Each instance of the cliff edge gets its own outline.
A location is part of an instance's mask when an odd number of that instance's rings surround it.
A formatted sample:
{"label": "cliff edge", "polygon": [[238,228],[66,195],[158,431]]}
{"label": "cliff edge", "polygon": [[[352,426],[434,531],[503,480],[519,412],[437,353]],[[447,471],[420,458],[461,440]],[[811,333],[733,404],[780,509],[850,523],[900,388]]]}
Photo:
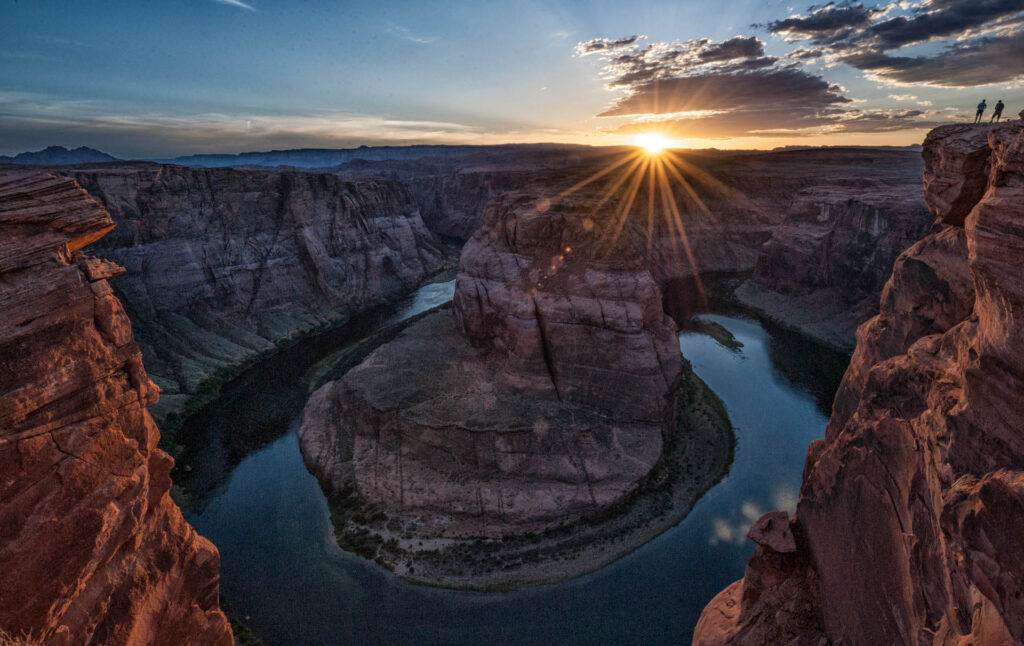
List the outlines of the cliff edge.
{"label": "cliff edge", "polygon": [[125,271],[115,264],[85,255],[79,250],[115,227],[109,215],[73,181],[42,172],[0,173],[0,323],[0,543],[0,627],[15,635],[26,633],[52,646],[111,645],[232,645],[232,633],[218,605],[219,554],[212,544],[196,534],[169,497],[171,458],[156,448],[159,432],[146,408],[159,394],[147,376],[128,319],[106,280]]}
{"label": "cliff edge", "polygon": [[1024,446],[1024,285],[1019,276],[1024,260],[1024,134],[1019,123],[994,126],[951,125],[934,129],[924,143],[925,200],[937,220],[932,232],[900,256],[882,294],[880,313],[858,329],[856,350],[837,397],[825,438],[809,446],[798,509],[792,520],[780,511],[755,523],[750,535],[758,544],[744,577],[711,600],[697,626],[693,644],[1018,644],[1024,642]]}

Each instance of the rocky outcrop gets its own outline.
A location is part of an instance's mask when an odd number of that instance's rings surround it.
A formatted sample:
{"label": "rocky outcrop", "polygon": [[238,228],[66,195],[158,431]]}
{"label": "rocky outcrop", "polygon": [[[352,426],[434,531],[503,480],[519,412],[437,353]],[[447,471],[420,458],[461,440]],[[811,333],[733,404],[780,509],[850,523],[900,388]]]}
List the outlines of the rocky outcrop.
{"label": "rocky outcrop", "polygon": [[107,281],[125,271],[115,264],[83,254],[80,249],[110,231],[115,226],[109,215],[72,181],[44,173],[4,173],[0,175],[0,332],[0,601],[0,627],[13,634],[29,633],[51,645],[231,645],[233,641],[228,623],[218,606],[219,556],[215,547],[193,531],[169,496],[172,460],[155,446],[160,434],[145,407],[157,400],[158,389],[147,377],[128,319]]}
{"label": "rocky outcrop", "polygon": [[486,210],[485,223],[463,250],[453,313],[441,312],[409,328],[399,339],[376,350],[365,362],[316,394],[307,407],[300,435],[308,464],[338,491],[354,485],[361,497],[395,517],[421,517],[420,536],[493,536],[551,529],[617,503],[637,487],[660,457],[665,427],[672,419],[681,363],[675,325],[662,311],[660,292],[629,234],[610,244],[611,216],[598,228],[583,198],[538,210],[536,196],[507,195]]}
{"label": "rocky outcrop", "polygon": [[153,413],[159,418],[181,407],[212,376],[276,347],[277,343],[405,294],[444,266],[445,256],[421,221],[413,197],[403,185],[385,180],[344,181],[333,175],[292,171],[248,171],[140,165],[68,171],[87,191],[108,209],[119,227],[94,247],[97,254],[129,269],[113,285],[130,316],[149,371],[165,393]]}
{"label": "rocky outcrop", "polygon": [[810,445],[797,513],[790,523],[797,549],[783,554],[762,543],[754,553],[745,578],[722,593],[705,610],[693,641],[697,644],[837,643],[864,644],[1016,644],[1024,641],[1024,555],[1019,538],[1024,530],[1024,289],[1019,274],[1024,258],[1024,136],[1019,123],[993,127],[960,125],[937,128],[924,141],[926,200],[938,221],[937,230],[900,256],[882,297],[880,314],[859,328],[857,349],[838,395],[825,438]]}

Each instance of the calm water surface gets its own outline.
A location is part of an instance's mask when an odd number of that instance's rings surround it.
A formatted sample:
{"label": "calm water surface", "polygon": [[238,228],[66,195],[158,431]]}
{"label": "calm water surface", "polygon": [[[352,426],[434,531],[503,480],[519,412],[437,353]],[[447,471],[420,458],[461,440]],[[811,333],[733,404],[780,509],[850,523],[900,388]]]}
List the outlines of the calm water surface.
{"label": "calm water surface", "polygon": [[409,301],[355,321],[344,331],[300,345],[256,367],[226,389],[223,397],[191,419],[180,438],[190,447],[182,462],[193,499],[185,513],[198,531],[218,545],[222,560],[222,594],[268,646],[337,644],[482,645],[629,645],[688,644],[700,610],[715,593],[741,576],[753,545],[744,538],[748,525],[764,511],[794,508],[807,442],[824,434],[827,407],[846,359],[780,330],[770,330],[754,320],[715,313],[702,316],[727,328],[744,346],[732,352],[704,334],[682,332],[679,345],[698,373],[722,398],[737,429],[737,454],[728,476],[705,495],[683,522],[630,555],[591,575],[556,585],[504,594],[448,591],[407,584],[377,566],[340,550],[332,539],[326,499],[302,462],[295,433],[306,396],[301,375],[316,358],[355,340],[376,326],[406,318],[451,298],[453,282],[425,286]]}

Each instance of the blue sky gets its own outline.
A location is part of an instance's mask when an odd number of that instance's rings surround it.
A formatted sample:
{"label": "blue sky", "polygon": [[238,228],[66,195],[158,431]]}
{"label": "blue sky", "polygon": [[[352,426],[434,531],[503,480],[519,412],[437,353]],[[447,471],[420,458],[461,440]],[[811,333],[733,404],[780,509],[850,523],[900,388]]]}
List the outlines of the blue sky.
{"label": "blue sky", "polygon": [[[964,117],[981,98],[1006,100],[1011,117],[1024,106],[1021,11],[992,0],[973,0],[962,5],[993,5],[985,21],[964,22],[963,31],[935,31],[929,14],[963,20],[951,0],[890,7],[860,18],[832,9],[822,14],[794,2],[352,2],[257,0],[106,1],[0,0],[0,155],[51,145],[96,147],[119,156],[159,156],[188,153],[408,143],[495,143],[509,141],[566,141],[600,144],[627,142],[636,130],[663,129],[686,146],[768,147],[790,143],[915,143],[932,124]],[[864,43],[892,30],[871,28],[901,16],[934,30],[885,52],[886,60],[864,58]],[[829,31],[827,50],[807,62],[785,57],[798,48],[820,49],[822,22],[840,23],[843,30],[858,19],[861,30],[838,46]],[[934,58],[972,36],[982,45],[943,57],[941,74],[917,61],[913,78],[901,78],[904,55]],[[948,85],[950,64],[985,66],[988,59],[1006,61],[1005,81],[998,69]],[[678,105],[650,109],[643,97],[672,86]],[[715,48],[724,41],[745,46],[745,58],[720,59]],[[735,86],[758,87],[766,87],[753,106],[745,105]],[[619,115],[598,117],[629,97],[644,110],[618,108]],[[718,92],[722,102],[694,100],[695,87]],[[634,35],[644,36],[627,45],[610,43]],[[781,23],[796,15],[806,22]],[[587,53],[585,43],[600,43]]]}

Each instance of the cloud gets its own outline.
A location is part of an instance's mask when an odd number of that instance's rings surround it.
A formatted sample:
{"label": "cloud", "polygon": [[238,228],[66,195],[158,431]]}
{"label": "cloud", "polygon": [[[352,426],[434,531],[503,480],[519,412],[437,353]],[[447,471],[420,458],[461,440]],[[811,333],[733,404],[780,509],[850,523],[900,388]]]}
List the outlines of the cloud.
{"label": "cloud", "polygon": [[217,3],[236,7],[250,11],[254,12],[257,11],[254,7],[241,0],[212,0]]}
{"label": "cloud", "polygon": [[874,53],[855,54],[847,56],[843,61],[866,72],[869,79],[901,85],[924,85],[944,87],[970,87],[1003,83],[1024,78],[1024,29],[1005,36],[981,38],[969,44],[957,44],[933,56],[900,57]]}
{"label": "cloud", "polygon": [[392,31],[397,34],[400,39],[419,44],[431,44],[437,41],[437,37],[424,36],[415,34],[408,28],[400,26],[392,26]]}
{"label": "cloud", "polygon": [[831,2],[822,6],[811,6],[806,15],[797,15],[765,24],[756,24],[752,26],[766,29],[771,33],[781,35],[791,41],[810,39],[818,44],[828,44],[849,35],[855,28],[868,24],[874,16],[885,12],[879,9],[867,9],[861,4],[842,3],[838,6]]}
{"label": "cloud", "polygon": [[[844,3],[809,7],[807,12],[763,25],[770,33],[783,37],[787,42],[807,41],[819,48],[832,63],[844,63],[866,72],[869,79],[892,84],[955,87],[970,87],[1024,79],[1024,8],[1019,0],[922,0],[916,3],[894,2],[879,8],[865,8],[862,4]],[[899,50],[916,45],[928,45],[926,54],[908,55]]]}
{"label": "cloud", "polygon": [[[789,53],[767,54],[764,42],[754,36],[739,36],[718,42],[707,39],[670,42],[647,42],[641,35],[618,39],[599,38],[576,44],[576,56],[595,55],[603,60],[602,76],[608,90],[620,93],[597,117],[630,118],[631,122],[612,127],[611,133],[639,132],[658,128],[679,137],[727,138],[733,136],[775,137],[834,133],[915,131],[939,124],[934,115],[918,110],[860,109],[866,99],[848,96],[849,91],[825,79],[828,70],[843,63],[860,70],[867,79],[888,86],[974,87],[992,84],[1024,84],[1024,7],[1019,0],[901,0],[874,7],[850,0],[810,6],[806,11],[757,26],[791,44]],[[898,101],[917,100],[913,93],[895,92],[889,98]]]}
{"label": "cloud", "polygon": [[46,95],[0,91],[0,139],[5,155],[50,144],[93,146],[124,158],[159,157],[202,152],[232,152],[303,147],[349,147],[363,145],[451,144],[468,144],[558,140],[560,132],[547,131],[485,130],[475,126],[453,122],[388,118],[383,116],[338,112],[327,112],[302,116],[288,115],[233,115],[206,113],[182,115],[125,113],[124,106],[94,102],[66,101]]}
{"label": "cloud", "polygon": [[849,102],[839,91],[838,87],[830,84],[820,77],[795,68],[769,69],[719,73],[711,72],[656,80],[632,86],[628,94],[598,116],[622,116],[706,110],[738,111],[751,109],[768,110],[794,110],[798,116],[825,108]]}
{"label": "cloud", "polygon": [[615,40],[604,38],[596,38],[589,41],[577,43],[575,47],[575,55],[579,57],[597,53],[607,52],[628,47],[633,45],[647,37],[643,35],[635,35]]}

